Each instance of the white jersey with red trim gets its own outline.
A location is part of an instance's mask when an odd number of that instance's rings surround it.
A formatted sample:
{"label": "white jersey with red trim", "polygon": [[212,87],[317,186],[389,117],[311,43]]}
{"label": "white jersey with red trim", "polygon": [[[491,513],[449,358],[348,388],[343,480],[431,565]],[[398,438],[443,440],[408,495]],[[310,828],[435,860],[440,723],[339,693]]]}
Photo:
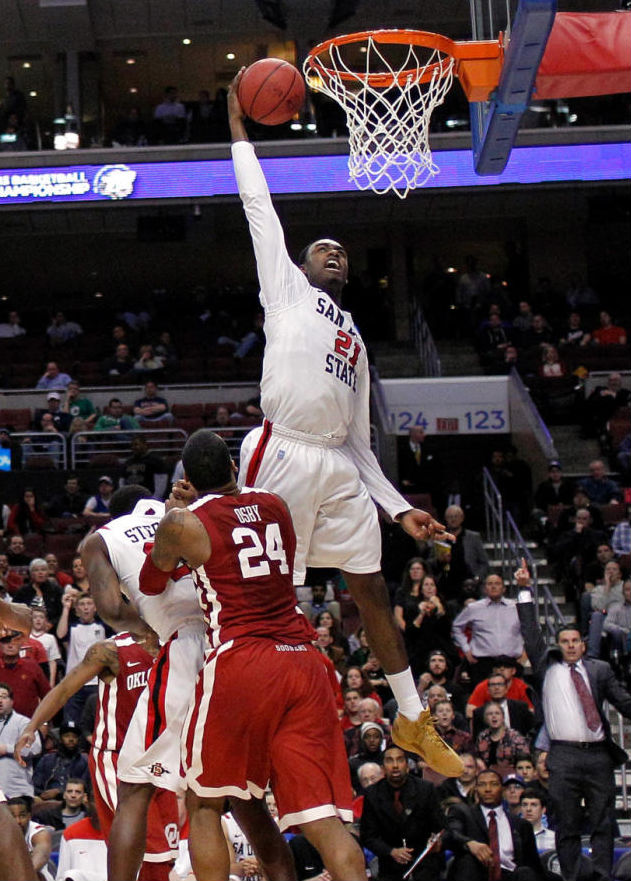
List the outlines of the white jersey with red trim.
{"label": "white jersey with red trim", "polygon": [[158,635],[162,642],[166,642],[173,632],[191,620],[201,620],[202,615],[192,577],[188,569],[182,567],[182,577],[168,582],[164,592],[157,596],[145,596],[139,589],[139,573],[146,555],[152,548],[156,530],[165,512],[165,503],[151,499],[141,499],[130,514],[114,519],[97,531],[107,547],[111,563],[119,578],[124,592],[134,604],[145,621]]}
{"label": "white jersey with red trim", "polygon": [[[51,831],[50,827],[40,824],[33,820],[30,820],[25,831],[25,840],[29,854],[32,854],[34,847],[33,838],[39,833],[43,831]],[[54,881],[53,876],[46,865],[39,870],[38,874],[41,881]]]}
{"label": "white jersey with red trim", "polygon": [[267,419],[288,429],[314,435],[338,438],[343,442],[371,496],[393,517],[411,507],[387,480],[370,448],[369,411],[369,366],[365,346],[349,313],[341,309],[325,291],[313,287],[288,254],[281,225],[273,206],[265,178],[251,143],[237,140],[232,146],[234,169],[253,242],[261,291],[260,299],[265,311],[265,346],[261,384],[261,405]]}

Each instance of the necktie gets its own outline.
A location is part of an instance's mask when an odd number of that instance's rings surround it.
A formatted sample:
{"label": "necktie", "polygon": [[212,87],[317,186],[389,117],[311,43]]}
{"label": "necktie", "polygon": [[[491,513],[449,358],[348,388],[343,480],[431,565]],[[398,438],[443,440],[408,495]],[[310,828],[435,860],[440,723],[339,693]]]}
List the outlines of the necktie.
{"label": "necktie", "polygon": [[414,450],[414,454],[415,460],[417,465],[420,465],[421,461],[421,450],[420,446],[416,446]]}
{"label": "necktie", "polygon": [[495,811],[491,810],[488,815],[489,819],[488,826],[489,844],[493,857],[493,862],[489,869],[489,881],[500,881],[501,877],[501,867],[499,839],[497,820]]}
{"label": "necktie", "polygon": [[394,800],[393,804],[394,810],[396,815],[399,816],[403,813],[404,807],[401,801],[401,794],[400,790],[396,789],[394,791]]}
{"label": "necktie", "polygon": [[600,716],[593,697],[589,689],[582,676],[578,670],[576,664],[571,664],[570,669],[571,677],[579,698],[585,717],[588,727],[592,731],[596,731],[601,723]]}

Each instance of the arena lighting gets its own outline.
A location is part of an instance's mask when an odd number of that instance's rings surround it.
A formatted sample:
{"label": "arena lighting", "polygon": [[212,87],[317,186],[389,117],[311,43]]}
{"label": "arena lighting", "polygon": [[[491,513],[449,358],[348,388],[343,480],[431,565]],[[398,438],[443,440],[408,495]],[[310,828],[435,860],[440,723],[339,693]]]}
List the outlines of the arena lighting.
{"label": "arena lighting", "polygon": [[342,22],[351,17],[356,13],[359,4],[359,0],[333,0],[331,14],[328,23],[328,28],[332,29]]}
{"label": "arena lighting", "polygon": [[287,20],[285,4],[280,0],[254,0],[264,20],[268,21],[277,27],[284,30],[287,28]]}

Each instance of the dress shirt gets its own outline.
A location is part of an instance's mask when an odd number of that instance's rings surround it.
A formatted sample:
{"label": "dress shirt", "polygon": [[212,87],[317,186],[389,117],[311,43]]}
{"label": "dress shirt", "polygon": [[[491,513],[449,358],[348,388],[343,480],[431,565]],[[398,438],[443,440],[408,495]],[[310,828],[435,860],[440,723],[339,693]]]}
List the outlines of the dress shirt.
{"label": "dress shirt", "polygon": [[631,633],[631,603],[624,602],[622,603],[614,603],[608,609],[607,614],[604,620],[604,631],[608,633]]}
{"label": "dress shirt", "polygon": [[612,537],[612,548],[617,556],[631,553],[631,524],[627,521],[622,521],[616,525]]}
{"label": "dress shirt", "polygon": [[483,813],[487,829],[489,825],[489,815],[491,810],[494,810],[498,829],[498,835],[500,851],[500,858],[501,868],[509,871],[513,871],[517,868],[514,859],[514,851],[512,833],[509,821],[502,806],[489,807],[481,805],[481,809]]}
{"label": "dress shirt", "polygon": [[[516,606],[512,600],[504,598],[497,602],[493,602],[488,597],[472,603],[463,609],[453,622],[452,637],[460,649],[464,652],[470,651],[477,658],[505,655],[516,659],[522,654],[524,646]],[[469,642],[465,632],[470,627],[471,635]]]}
{"label": "dress shirt", "polygon": [[556,848],[556,837],[553,831],[541,825],[537,830],[533,825],[533,830],[535,838],[536,847],[539,854],[541,854]]}
{"label": "dress shirt", "polygon": [[[594,742],[603,741],[605,736],[602,723],[596,731],[591,731],[587,724],[577,691],[571,677],[570,665],[565,662],[558,662],[550,665],[545,675],[543,687],[543,707],[546,726],[551,740]],[[579,661],[576,667],[591,693],[591,688],[584,664]]]}
{"label": "dress shirt", "polygon": [[32,758],[40,754],[42,749],[39,733],[31,746],[22,751],[22,755],[27,762],[27,767],[21,767],[13,757],[14,748],[22,733],[31,720],[27,717],[13,711],[0,719],[0,743],[6,748],[6,752],[0,757],[0,788],[7,798],[20,795],[34,796],[32,780]]}

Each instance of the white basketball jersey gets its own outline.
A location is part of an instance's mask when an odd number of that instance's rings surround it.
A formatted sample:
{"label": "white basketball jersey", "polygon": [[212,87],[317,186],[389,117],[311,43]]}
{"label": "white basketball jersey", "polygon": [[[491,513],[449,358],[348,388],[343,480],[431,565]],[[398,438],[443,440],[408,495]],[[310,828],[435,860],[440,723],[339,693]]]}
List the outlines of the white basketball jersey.
{"label": "white basketball jersey", "polygon": [[137,504],[132,513],[116,518],[97,531],[107,546],[111,563],[119,578],[125,595],[133,602],[141,616],[158,635],[162,642],[166,642],[173,632],[192,619],[202,620],[202,615],[192,577],[189,573],[174,581],[170,579],[163,593],[156,596],[147,596],[141,593],[139,587],[139,574],[147,553],[151,551],[156,530],[165,512],[165,503],[151,499],[142,499]]}
{"label": "white basketball jersey", "polygon": [[[239,825],[230,812],[221,816],[226,826],[228,837],[233,849],[236,862],[240,862],[246,858],[255,856],[253,849]],[[262,881],[262,877],[259,874],[247,876],[252,881]]]}

